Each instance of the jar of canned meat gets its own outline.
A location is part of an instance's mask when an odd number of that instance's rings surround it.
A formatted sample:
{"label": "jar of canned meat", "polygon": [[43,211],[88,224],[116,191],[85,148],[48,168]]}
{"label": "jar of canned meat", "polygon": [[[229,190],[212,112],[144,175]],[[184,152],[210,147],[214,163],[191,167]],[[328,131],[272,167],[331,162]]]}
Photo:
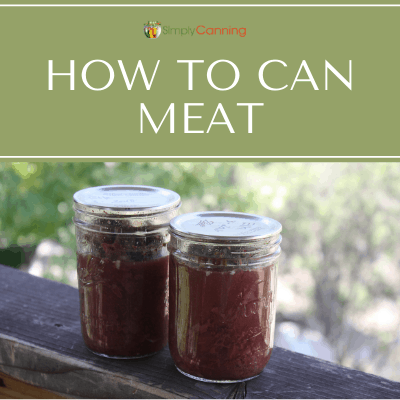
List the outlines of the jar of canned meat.
{"label": "jar of canned meat", "polygon": [[237,382],[249,380],[260,374],[270,359],[273,346],[276,304],[277,269],[281,242],[281,224],[273,219],[244,213],[222,212],[202,212],[182,215],[174,218],[170,224],[171,241],[168,245],[170,253],[170,300],[169,345],[172,357],[178,370],[188,377],[207,382]]}
{"label": "jar of canned meat", "polygon": [[135,358],[147,356],[159,351],[168,343],[168,274],[169,254],[167,248],[170,236],[168,230],[169,221],[177,215],[181,203],[179,195],[172,191],[155,187],[124,185],[94,187],[81,190],[74,194],[75,225],[76,230],[81,327],[84,341],[89,350],[99,355],[114,358]]}

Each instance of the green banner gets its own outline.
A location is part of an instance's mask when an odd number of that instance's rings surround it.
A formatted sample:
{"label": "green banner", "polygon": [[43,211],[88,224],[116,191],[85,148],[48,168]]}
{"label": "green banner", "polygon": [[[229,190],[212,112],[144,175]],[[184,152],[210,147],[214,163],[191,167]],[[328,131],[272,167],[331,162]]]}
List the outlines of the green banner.
{"label": "green banner", "polygon": [[398,46],[400,7],[298,7],[294,2],[292,6],[262,7],[211,7],[124,6],[122,1],[119,6],[97,7],[0,7],[0,36],[2,40],[0,91],[2,145],[0,153],[1,157],[171,157],[193,159],[197,157],[311,157],[397,157],[399,148],[397,98],[400,87]]}

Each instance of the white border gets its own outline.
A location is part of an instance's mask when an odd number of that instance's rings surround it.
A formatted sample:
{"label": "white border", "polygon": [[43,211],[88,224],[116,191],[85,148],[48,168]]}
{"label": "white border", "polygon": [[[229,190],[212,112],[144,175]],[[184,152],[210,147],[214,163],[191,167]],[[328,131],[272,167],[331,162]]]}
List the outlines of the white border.
{"label": "white border", "polygon": [[0,156],[0,160],[3,159],[29,158],[36,159],[44,158],[59,159],[68,159],[72,158],[83,159],[126,159],[130,158],[135,159],[148,159],[152,158],[163,159],[202,159],[206,158],[213,159],[248,159],[252,158],[265,159],[285,159],[283,158],[302,159],[309,158],[314,159],[318,159],[322,158],[327,159],[375,159],[383,158],[390,159],[400,159],[400,156]]}
{"label": "white border", "polygon": [[0,7],[400,7],[400,4],[0,4]]}

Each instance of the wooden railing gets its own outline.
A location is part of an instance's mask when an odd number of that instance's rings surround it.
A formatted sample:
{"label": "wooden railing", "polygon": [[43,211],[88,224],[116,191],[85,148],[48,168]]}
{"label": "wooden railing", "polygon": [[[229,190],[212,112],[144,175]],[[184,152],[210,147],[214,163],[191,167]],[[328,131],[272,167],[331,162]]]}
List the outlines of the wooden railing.
{"label": "wooden railing", "polygon": [[217,384],[203,383],[186,378],[176,370],[167,348],[156,355],[145,359],[124,361],[101,358],[89,352],[84,345],[80,329],[78,291],[72,287],[33,276],[8,267],[0,266],[0,397],[11,398],[25,397],[42,398],[70,397],[109,398],[324,398],[400,398],[400,383],[392,381],[279,348],[274,348],[270,361],[262,374],[257,378],[245,383],[233,384]]}

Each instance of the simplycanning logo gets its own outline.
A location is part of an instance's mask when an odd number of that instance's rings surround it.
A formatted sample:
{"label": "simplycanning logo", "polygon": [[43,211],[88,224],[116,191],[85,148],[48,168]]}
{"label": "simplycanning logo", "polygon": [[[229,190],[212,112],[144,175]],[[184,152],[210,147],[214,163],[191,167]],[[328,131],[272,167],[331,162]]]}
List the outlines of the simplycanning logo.
{"label": "simplycanning logo", "polygon": [[241,37],[246,37],[246,28],[244,27],[239,28],[228,26],[230,27],[219,28],[221,27],[207,27],[203,25],[199,25],[194,28],[190,27],[180,28],[176,28],[169,26],[165,26],[161,28],[161,22],[152,22],[148,21],[144,27],[144,32],[146,37],[149,38],[154,39],[159,37],[162,31],[164,35],[192,36],[196,34],[197,35],[206,35],[210,36],[221,35],[227,36],[228,35],[233,35]]}

